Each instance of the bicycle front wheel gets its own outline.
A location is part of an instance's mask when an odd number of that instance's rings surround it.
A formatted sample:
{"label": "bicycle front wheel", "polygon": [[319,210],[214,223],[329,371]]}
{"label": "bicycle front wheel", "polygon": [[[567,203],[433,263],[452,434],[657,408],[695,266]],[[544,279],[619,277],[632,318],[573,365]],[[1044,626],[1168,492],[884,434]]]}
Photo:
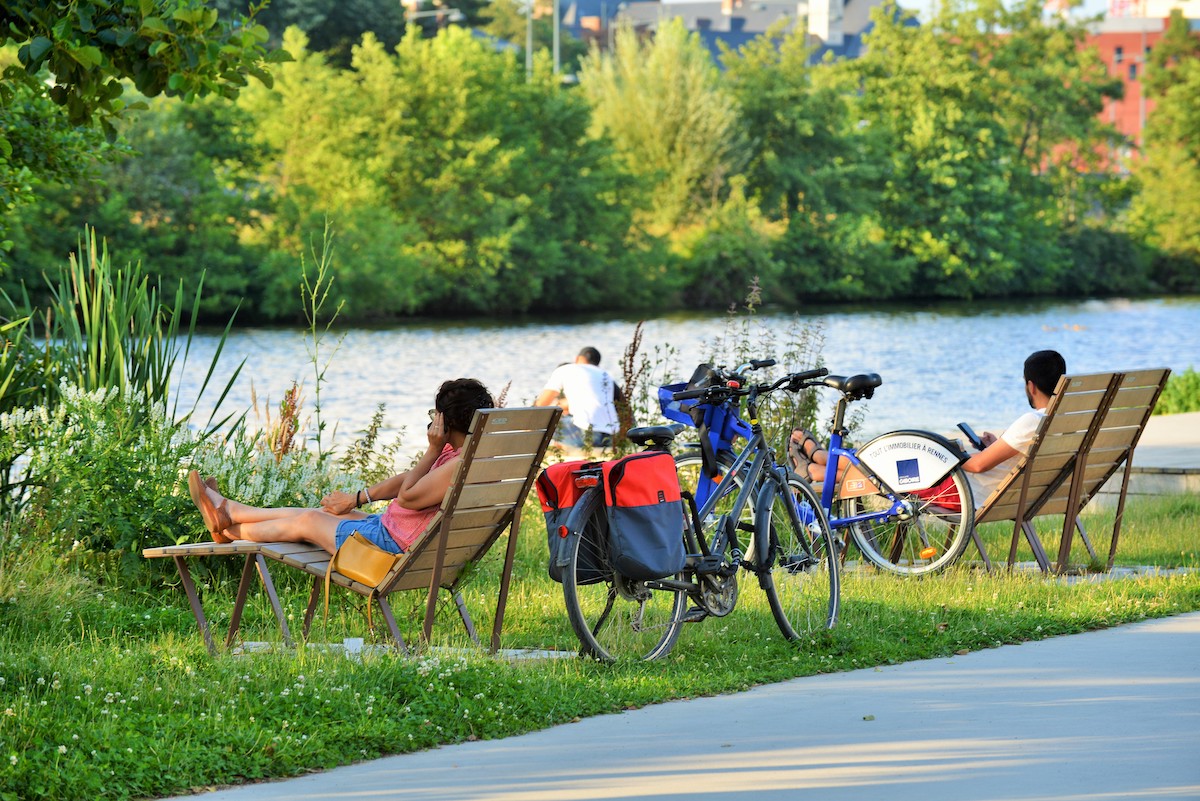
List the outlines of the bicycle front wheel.
{"label": "bicycle front wheel", "polygon": [[621,659],[657,659],[669,653],[678,637],[686,606],[686,594],[681,590],[665,587],[655,581],[634,581],[619,574],[613,567],[609,556],[607,529],[600,492],[590,491],[580,500],[567,523],[571,543],[568,567],[563,576],[563,589],[569,620],[581,644],[582,653],[605,663]]}
{"label": "bicycle front wheel", "polygon": [[797,640],[808,632],[832,628],[837,622],[840,604],[839,561],[833,535],[810,484],[791,474],[784,494],[772,480],[765,482],[756,504],[756,541],[760,548],[758,563],[767,567],[759,576],[760,584],[766,594],[778,627],[788,640]]}
{"label": "bicycle front wheel", "polygon": [[[919,576],[938,572],[957,561],[967,546],[974,519],[972,497],[965,473],[956,467],[945,480],[930,489],[901,494],[913,509],[909,519],[883,519],[862,521],[850,526],[852,538],[865,559],[880,569],[905,576]],[[843,500],[841,504],[842,517],[890,509],[892,502],[887,497],[875,494]]]}

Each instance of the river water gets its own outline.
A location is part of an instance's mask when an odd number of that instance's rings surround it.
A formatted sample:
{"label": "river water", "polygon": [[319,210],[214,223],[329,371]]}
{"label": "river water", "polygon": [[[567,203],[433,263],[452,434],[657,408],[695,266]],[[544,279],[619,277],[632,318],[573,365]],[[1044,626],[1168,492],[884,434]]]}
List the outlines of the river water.
{"label": "river water", "polygon": [[[977,430],[998,430],[1026,409],[1021,369],[1026,354],[1047,347],[1063,352],[1071,372],[1166,366],[1176,371],[1200,367],[1200,297],[1125,300],[1114,299],[1071,302],[963,303],[914,307],[815,309],[794,314],[759,312],[753,324],[781,339],[797,324],[817,327],[824,335],[824,363],[834,373],[877,371],[885,381],[866,406],[860,432],[866,436],[905,426],[950,432],[958,420],[971,422]],[[386,403],[386,430],[403,438],[402,458],[423,451],[425,414],[442,379],[463,376],[477,377],[496,393],[507,387],[507,406],[531,403],[551,370],[588,344],[602,351],[602,365],[620,378],[620,361],[640,318],[603,318],[555,322],[498,320],[428,321],[378,329],[353,329],[329,333],[316,358],[325,368],[321,407],[335,446],[345,446],[366,426],[379,403]],[[212,384],[199,398],[196,420],[204,421],[237,363],[246,360],[240,377],[221,408],[224,413],[249,408],[253,392],[275,405],[294,380],[302,382],[304,416],[312,420],[315,378],[309,342],[303,330],[250,328],[231,334]],[[656,364],[651,384],[684,380],[711,352],[726,323],[726,314],[681,313],[643,320],[641,350]],[[188,363],[176,383],[181,410],[195,401],[219,337],[204,333],[194,341]],[[783,355],[782,345],[757,353],[763,358]],[[263,419],[251,411],[251,424]],[[794,363],[790,371],[811,366]]]}

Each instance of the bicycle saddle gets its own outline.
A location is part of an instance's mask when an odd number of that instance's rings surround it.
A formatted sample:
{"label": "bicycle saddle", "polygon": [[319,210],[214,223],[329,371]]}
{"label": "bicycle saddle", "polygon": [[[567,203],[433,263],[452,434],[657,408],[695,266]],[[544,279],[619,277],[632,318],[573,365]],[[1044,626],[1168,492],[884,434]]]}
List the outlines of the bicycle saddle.
{"label": "bicycle saddle", "polygon": [[638,427],[629,430],[626,435],[631,442],[644,447],[650,444],[660,447],[668,445],[674,440],[677,433],[685,427],[681,424],[674,424],[670,425],[662,425]]}
{"label": "bicycle saddle", "polygon": [[873,390],[882,384],[882,379],[877,373],[865,373],[847,377],[835,375],[826,375],[821,382],[826,386],[836,389],[845,395],[851,400],[868,399],[873,397]]}

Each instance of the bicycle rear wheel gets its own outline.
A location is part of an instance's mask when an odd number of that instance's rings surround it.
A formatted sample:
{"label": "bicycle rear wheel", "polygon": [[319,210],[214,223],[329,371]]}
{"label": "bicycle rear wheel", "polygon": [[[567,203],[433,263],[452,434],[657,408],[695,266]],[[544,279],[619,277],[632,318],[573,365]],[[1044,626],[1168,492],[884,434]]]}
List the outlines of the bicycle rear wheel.
{"label": "bicycle rear wheel", "polygon": [[774,618],[785,638],[795,640],[812,631],[831,628],[836,624],[840,606],[839,561],[833,535],[815,494],[809,484],[792,474],[788,479],[786,495],[771,481],[765,481],[756,503],[756,540],[761,545],[757,563],[769,567],[759,575],[760,585],[767,595]]}
{"label": "bicycle rear wheel", "polygon": [[605,662],[621,659],[657,659],[669,653],[678,637],[686,606],[686,594],[681,590],[664,587],[656,581],[633,581],[621,575],[613,568],[609,556],[606,522],[600,493],[590,490],[579,502],[567,523],[572,541],[568,567],[563,576],[563,589],[569,620],[580,642],[583,654]]}
{"label": "bicycle rear wheel", "polygon": [[[855,544],[869,562],[882,570],[906,576],[926,575],[940,571],[957,561],[967,546],[974,521],[972,498],[965,473],[956,467],[943,482],[930,489],[901,495],[912,506],[913,514],[907,521],[898,519],[863,521],[850,526],[850,532]],[[887,497],[876,494],[842,500],[838,516],[850,516],[889,509],[893,503]]]}

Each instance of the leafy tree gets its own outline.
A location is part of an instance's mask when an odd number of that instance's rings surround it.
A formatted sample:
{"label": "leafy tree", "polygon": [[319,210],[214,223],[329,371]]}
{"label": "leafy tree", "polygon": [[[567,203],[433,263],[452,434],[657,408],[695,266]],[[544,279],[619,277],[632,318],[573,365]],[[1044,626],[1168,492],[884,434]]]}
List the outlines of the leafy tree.
{"label": "leafy tree", "polygon": [[743,129],[753,142],[752,155],[746,169],[747,183],[769,217],[786,219],[787,232],[776,240],[775,260],[781,270],[777,289],[764,279],[763,291],[770,301],[795,301],[803,298],[850,299],[887,296],[886,279],[900,278],[898,265],[889,259],[874,209],[879,167],[871,141],[877,129],[858,127],[853,102],[856,88],[847,71],[825,64],[810,66],[811,49],[802,32],[784,33],[778,27],[736,52],[724,52],[725,80],[737,103]]}
{"label": "leafy tree", "polygon": [[780,269],[772,254],[771,242],[777,233],[764,219],[757,205],[747,200],[743,191],[744,179],[734,179],[730,194],[721,206],[711,211],[701,225],[681,231],[677,249],[680,253],[684,278],[683,301],[689,307],[725,308],[755,280],[761,285],[765,299],[777,302],[791,299],[791,294],[778,281]]}
{"label": "leafy tree", "polygon": [[[30,200],[42,180],[78,180],[86,174],[98,146],[94,136],[75,129],[99,124],[111,140],[115,135],[114,118],[138,104],[125,103],[123,81],[128,80],[147,98],[163,94],[190,99],[211,94],[233,97],[251,76],[269,84],[268,64],[287,59],[286,53],[265,49],[266,31],[249,15],[226,21],[200,0],[142,0],[113,3],[102,0],[74,0],[68,3],[48,3],[37,0],[12,0],[0,6],[0,44],[17,46],[17,63],[5,66],[0,92],[0,218],[0,253],[6,248],[6,216],[19,205]],[[42,133],[34,142],[20,134],[31,129]]]}
{"label": "leafy tree", "polygon": [[214,93],[234,97],[250,75],[269,85],[268,63],[287,59],[284,53],[265,50],[266,31],[249,15],[225,22],[201,0],[143,0],[112,3],[105,0],[75,0],[69,4],[13,0],[0,9],[1,44],[17,43],[20,66],[5,69],[5,80],[34,87],[44,83],[43,68],[54,79],[48,95],[66,111],[72,124],[106,123],[124,109],[122,80],[130,79],[141,94],[150,98],[163,93],[188,99]]}
{"label": "leafy tree", "polygon": [[1132,225],[1161,253],[1155,268],[1158,280],[1166,287],[1176,290],[1194,290],[1200,286],[1200,38],[1192,33],[1186,20],[1178,10],[1173,10],[1163,39],[1152,52],[1145,78],[1147,93],[1156,102],[1146,125],[1144,158],[1137,164],[1136,173],[1141,189],[1131,208]]}
{"label": "leafy tree", "polygon": [[747,145],[739,125],[735,101],[721,85],[719,72],[697,34],[687,32],[680,17],[661,24],[653,41],[641,41],[631,27],[624,27],[617,32],[612,53],[593,52],[586,58],[580,73],[580,87],[592,105],[596,132],[612,137],[629,171],[650,185],[651,208],[646,221],[659,235],[698,217],[701,210],[719,205],[729,177],[740,172],[747,155]]}
{"label": "leafy tree", "polygon": [[892,5],[873,11],[875,23],[864,58],[845,64],[861,81],[860,115],[879,134],[877,158],[888,167],[879,187],[881,221],[898,256],[915,264],[910,292],[954,296],[1054,291],[1068,262],[1059,242],[1061,224],[1073,219],[1082,194],[1074,176],[1105,133],[1094,120],[1105,98],[1118,90],[1093,56],[1080,51],[1083,27],[1044,19],[1041,0],[1029,0],[1007,9],[996,0],[944,4],[930,26],[910,26]]}
{"label": "leafy tree", "polygon": [[[258,134],[278,168],[270,180],[284,204],[268,230],[274,244],[293,259],[306,248],[305,239],[320,219],[330,215],[339,232],[338,287],[355,315],[384,317],[415,312],[450,313],[529,309],[551,298],[560,309],[605,303],[606,292],[630,302],[654,285],[636,272],[633,259],[646,245],[631,227],[631,205],[608,143],[587,136],[590,117],[584,99],[561,87],[542,58],[532,83],[511,54],[498,54],[463,30],[451,27],[431,40],[410,33],[392,57],[369,34],[354,51],[352,70],[338,70],[307,49],[298,31],[289,33],[285,43],[299,60],[279,70],[275,89],[247,93],[246,102],[257,110]],[[281,288],[287,285],[288,258],[265,263],[261,284]]]}
{"label": "leafy tree", "polygon": [[[353,47],[369,31],[389,49],[394,48],[403,35],[405,28],[405,7],[399,0],[272,0],[267,6],[258,10],[255,18],[269,33],[269,42],[280,45],[287,27],[296,27],[308,37],[310,49],[324,53],[332,63],[348,67]],[[225,14],[249,14],[262,0],[215,0],[211,4]]]}
{"label": "leafy tree", "polygon": [[257,161],[254,152],[237,131],[247,128],[247,116],[219,98],[188,104],[162,97],[149,101],[147,111],[117,121],[122,141],[133,154],[96,167],[96,180],[45,185],[39,202],[22,209],[15,217],[8,289],[22,282],[40,304],[47,285],[40,276],[77,248],[76,233],[85,223],[101,230],[118,245],[122,259],[141,264],[172,286],[179,280],[189,293],[195,293],[201,274],[205,272],[205,291],[200,308],[205,315],[227,318],[248,292],[251,270],[259,257],[241,241],[242,233],[254,227],[265,205],[257,193],[255,177],[245,169]]}

